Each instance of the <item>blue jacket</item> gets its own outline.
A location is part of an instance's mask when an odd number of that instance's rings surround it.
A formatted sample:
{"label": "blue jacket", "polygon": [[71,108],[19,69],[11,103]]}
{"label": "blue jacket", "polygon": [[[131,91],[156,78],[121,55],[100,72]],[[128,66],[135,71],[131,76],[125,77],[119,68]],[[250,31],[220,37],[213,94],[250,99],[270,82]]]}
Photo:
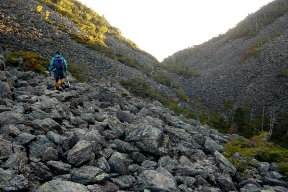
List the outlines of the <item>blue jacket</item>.
{"label": "blue jacket", "polygon": [[64,68],[67,69],[67,63],[65,59],[65,58],[58,54],[56,54],[51,60],[49,69],[47,70],[51,71],[54,70],[52,71],[56,71],[56,69],[53,64],[54,64],[54,59],[57,57],[61,57],[62,61],[63,59],[64,64]]}

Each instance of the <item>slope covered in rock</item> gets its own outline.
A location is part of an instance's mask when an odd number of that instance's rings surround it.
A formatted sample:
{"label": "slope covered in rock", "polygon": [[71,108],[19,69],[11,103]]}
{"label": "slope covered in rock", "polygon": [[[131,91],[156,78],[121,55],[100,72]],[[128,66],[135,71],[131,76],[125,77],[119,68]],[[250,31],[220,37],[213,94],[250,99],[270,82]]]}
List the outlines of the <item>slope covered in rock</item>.
{"label": "slope covered in rock", "polygon": [[188,120],[166,109],[157,101],[145,100],[132,96],[116,82],[102,77],[87,84],[78,82],[72,77],[68,75],[67,79],[72,85],[61,93],[53,88],[53,78],[40,75],[32,71],[24,71],[20,68],[15,68],[5,61],[2,51],[0,55],[0,62],[3,69],[0,73],[0,170],[0,190],[5,192],[12,191],[47,192],[56,191],[83,192],[112,191],[186,191],[259,191],[263,189],[273,192],[287,191],[288,183],[284,181],[284,177],[278,172],[278,166],[274,163],[260,162],[253,158],[254,166],[243,176],[221,153],[223,149],[222,145],[235,136],[222,134],[215,130],[194,120]]}
{"label": "slope covered in rock", "polygon": [[225,102],[233,100],[237,102],[238,106],[248,102],[254,113],[261,113],[263,109],[270,113],[287,111],[288,105],[288,86],[287,72],[288,66],[288,21],[288,5],[286,0],[276,0],[265,6],[255,13],[250,15],[242,21],[234,28],[228,31],[227,33],[214,38],[200,45],[189,48],[178,52],[164,60],[164,64],[185,65],[197,72],[200,76],[186,80],[180,81],[184,85],[185,91],[190,98],[195,100],[198,99],[204,104],[216,107],[222,106]]}

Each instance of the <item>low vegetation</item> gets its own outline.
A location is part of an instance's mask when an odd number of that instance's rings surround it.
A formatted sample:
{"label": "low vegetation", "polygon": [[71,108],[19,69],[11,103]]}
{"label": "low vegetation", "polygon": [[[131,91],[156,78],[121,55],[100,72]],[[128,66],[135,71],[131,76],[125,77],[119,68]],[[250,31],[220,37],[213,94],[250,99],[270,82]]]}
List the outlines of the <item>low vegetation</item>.
{"label": "low vegetation", "polygon": [[48,75],[45,73],[46,69],[49,67],[49,61],[47,58],[40,56],[37,54],[33,52],[17,51],[13,51],[8,53],[5,55],[6,62],[14,67],[19,67],[25,69],[31,69],[36,72],[39,73],[46,75]]}
{"label": "low vegetation", "polygon": [[258,136],[251,137],[253,138],[247,139],[242,137],[238,137],[232,140],[224,146],[224,151],[223,155],[227,157],[235,166],[238,170],[238,171],[242,172],[242,176],[251,177],[250,175],[245,172],[245,170],[254,168],[258,166],[257,162],[253,161],[254,158],[259,161],[268,162],[273,162],[277,163],[280,169],[280,172],[286,176],[288,176],[288,150],[280,147],[268,141],[269,134],[265,132],[261,132]]}
{"label": "low vegetation", "polygon": [[256,13],[249,15],[246,19],[242,21],[234,28],[228,31],[227,34],[231,40],[232,40],[243,37],[246,38],[251,38],[257,35],[263,28],[288,12],[288,4],[286,0],[280,0],[272,2],[271,3],[265,6],[260,10]]}
{"label": "low vegetation", "polygon": [[80,82],[86,82],[88,81],[89,73],[89,66],[86,64],[77,64],[70,62],[68,62],[68,70],[74,78]]}

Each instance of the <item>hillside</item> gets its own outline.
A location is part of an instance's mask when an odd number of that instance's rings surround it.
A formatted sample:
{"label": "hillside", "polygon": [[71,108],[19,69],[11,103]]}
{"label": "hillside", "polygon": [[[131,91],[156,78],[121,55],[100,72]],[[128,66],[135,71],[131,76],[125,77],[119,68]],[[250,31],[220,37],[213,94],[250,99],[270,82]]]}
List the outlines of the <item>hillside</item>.
{"label": "hillside", "polygon": [[[110,25],[106,19],[74,0],[1,0],[0,7],[0,192],[11,192],[143,192],[163,191],[168,192],[203,192],[238,191],[242,192],[261,191],[277,192],[288,191],[288,151],[268,141],[270,134],[265,132],[250,139],[246,139],[235,134],[224,134],[197,120],[191,119],[194,115],[191,110],[184,109],[180,106],[191,103],[190,99],[185,95],[179,82],[191,78],[201,78],[198,73],[188,69],[184,62],[180,66],[160,66],[153,56],[143,51],[132,42],[123,37],[118,29]],[[60,51],[68,61],[68,75],[65,82],[71,84],[62,91],[55,90],[53,77],[45,72],[55,51]]]}
{"label": "hillside", "polygon": [[222,106],[229,101],[236,101],[237,106],[243,106],[244,103],[248,104],[253,112],[259,115],[264,110],[268,113],[273,113],[282,112],[288,109],[288,80],[287,76],[288,64],[288,6],[286,0],[276,0],[261,9],[255,13],[250,15],[227,33],[214,38],[200,45],[185,49],[174,54],[164,60],[163,65],[181,65],[186,66],[200,75],[189,80],[181,81],[187,95],[193,100],[200,100],[201,103],[218,108]]}

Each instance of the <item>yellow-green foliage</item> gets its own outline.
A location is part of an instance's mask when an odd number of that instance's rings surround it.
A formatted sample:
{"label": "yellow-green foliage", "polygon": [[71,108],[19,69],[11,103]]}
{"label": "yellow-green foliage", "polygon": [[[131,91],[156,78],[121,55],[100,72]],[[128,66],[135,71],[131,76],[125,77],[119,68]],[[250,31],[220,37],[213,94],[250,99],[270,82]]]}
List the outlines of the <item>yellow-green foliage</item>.
{"label": "yellow-green foliage", "polygon": [[284,77],[288,77],[288,69],[280,71],[278,75]]}
{"label": "yellow-green foliage", "polygon": [[37,9],[36,9],[38,13],[42,13],[43,7],[44,6],[37,6]]}
{"label": "yellow-green foliage", "polygon": [[39,73],[46,75],[45,71],[49,65],[49,60],[46,58],[42,57],[37,54],[32,52],[19,51],[16,51],[8,53],[5,56],[7,63],[12,65],[13,66],[18,67],[29,68]]}
{"label": "yellow-green foliage", "polygon": [[[242,137],[238,137],[232,140],[224,146],[224,151],[223,155],[227,157],[236,167],[240,171],[244,171],[256,165],[250,160],[255,157],[257,160],[267,162],[274,162],[278,164],[280,169],[280,172],[288,177],[288,150],[280,147],[274,144],[267,141],[267,133],[264,132],[257,136],[253,137],[249,139],[246,139]],[[233,156],[236,152],[240,154],[244,161],[240,161],[234,156]]]}
{"label": "yellow-green foliage", "polygon": [[173,89],[173,91],[178,97],[179,98],[185,102],[190,102],[190,100],[186,95],[182,87],[178,87],[178,88]]}
{"label": "yellow-green foliage", "polygon": [[177,74],[185,78],[187,78],[196,77],[200,75],[197,72],[190,70],[188,66],[187,65],[182,63],[183,62],[172,62],[166,61],[161,64],[161,66],[169,71]]}
{"label": "yellow-green foliage", "polygon": [[105,33],[109,33],[117,38],[125,42],[129,46],[134,49],[139,50],[139,48],[132,41],[128,40],[122,36],[120,30],[110,25],[108,21],[104,17],[99,15],[94,11],[84,5],[78,1],[74,0],[38,0],[38,1],[46,4],[56,11],[62,15],[67,17],[73,21],[74,21],[78,28],[85,33],[90,38],[89,42],[91,43],[93,42],[98,44],[101,46],[106,47],[105,41],[106,37]]}
{"label": "yellow-green foliage", "polygon": [[288,6],[287,1],[275,1],[266,6],[261,10],[252,15],[248,16],[247,19],[246,19],[241,22],[234,28],[228,31],[227,33],[230,37],[229,39],[236,39],[242,37],[250,38],[256,36],[259,32],[262,29],[267,25],[271,23],[288,12]]}
{"label": "yellow-green foliage", "polygon": [[68,70],[74,78],[80,82],[86,82],[88,80],[89,72],[89,66],[85,64],[77,64],[70,62],[68,62]]}

